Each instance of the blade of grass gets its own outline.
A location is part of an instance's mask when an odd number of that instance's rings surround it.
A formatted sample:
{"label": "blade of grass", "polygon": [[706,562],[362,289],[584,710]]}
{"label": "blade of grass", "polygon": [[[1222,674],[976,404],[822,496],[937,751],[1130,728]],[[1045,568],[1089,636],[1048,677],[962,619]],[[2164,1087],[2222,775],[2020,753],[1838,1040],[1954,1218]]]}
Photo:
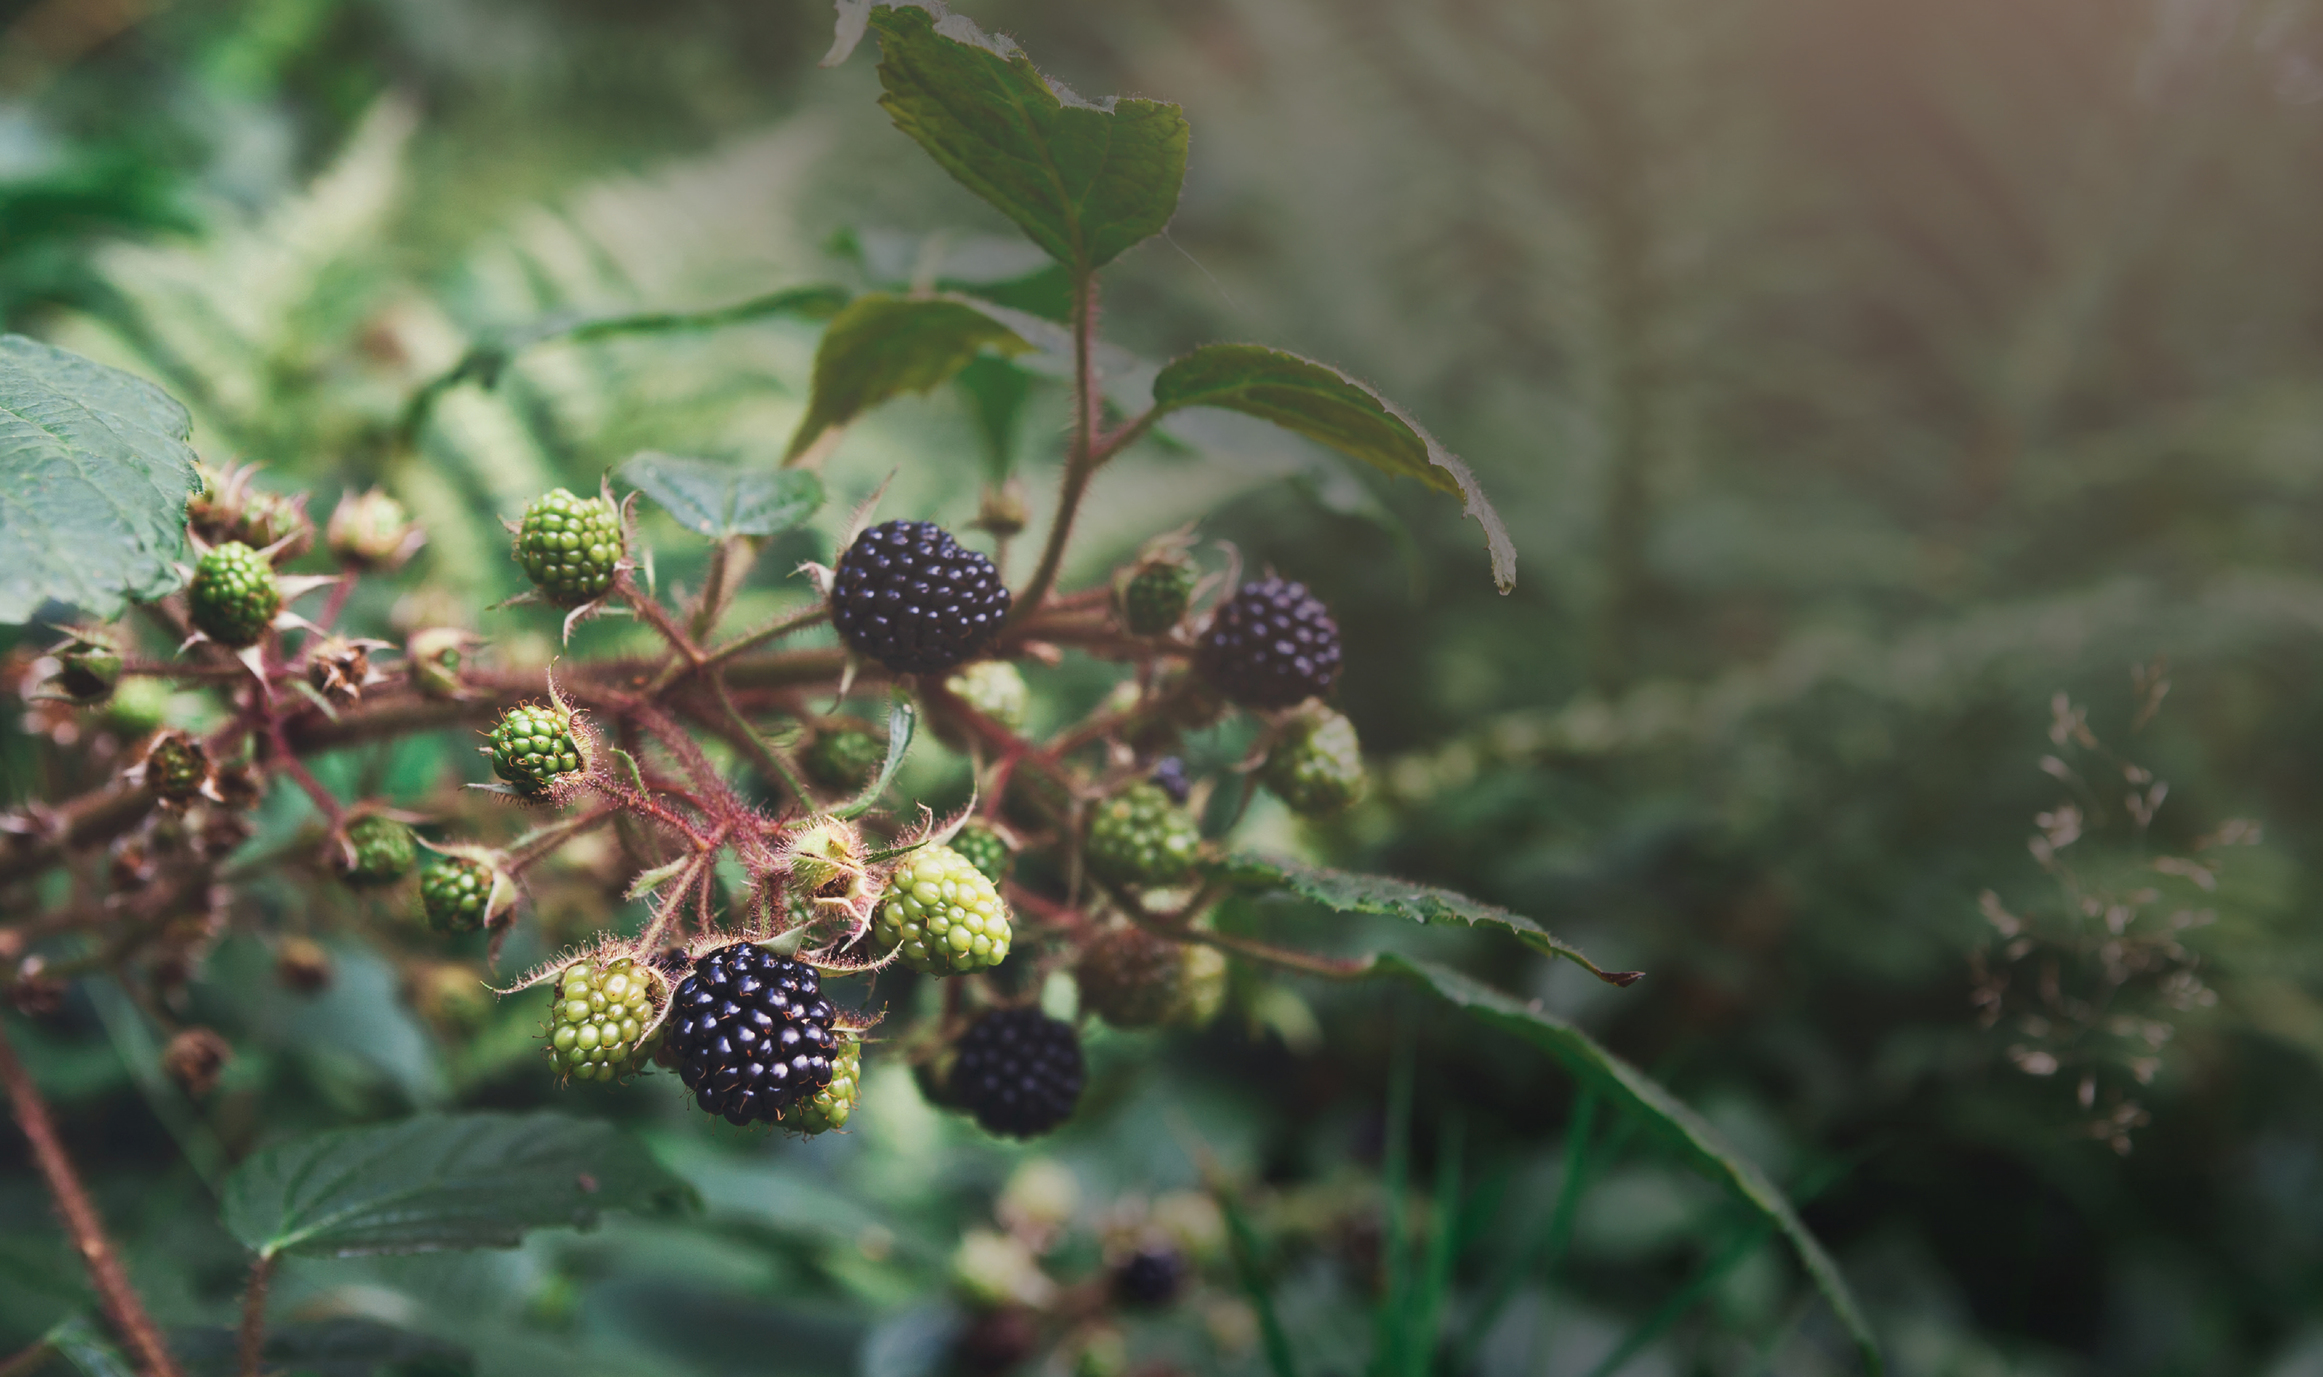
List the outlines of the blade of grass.
{"label": "blade of grass", "polygon": [[1668,1297],[1626,1336],[1616,1349],[1592,1369],[1588,1377],[1612,1377],[1678,1322],[1709,1290],[1771,1237],[1772,1228],[1761,1225],[1744,1229],[1719,1252],[1685,1285]]}
{"label": "blade of grass", "polygon": [[1409,1261],[1406,1256],[1409,1197],[1409,1160],[1415,1050],[1408,1031],[1398,1037],[1390,1079],[1382,1172],[1383,1211],[1382,1230],[1382,1256],[1385,1272],[1383,1302],[1375,1313],[1375,1349],[1370,1370],[1382,1377],[1393,1377],[1405,1371],[1409,1313]]}
{"label": "blade of grass", "polygon": [[1469,1371],[1483,1342],[1523,1281],[1549,1262],[1561,1251],[1591,1158],[1591,1143],[1601,1102],[1595,1091],[1584,1087],[1577,1096],[1566,1136],[1559,1188],[1547,1220],[1531,1244],[1514,1249],[1492,1281],[1482,1306],[1465,1325],[1448,1370],[1456,1374]]}
{"label": "blade of grass", "polygon": [[1275,1308],[1260,1259],[1257,1239],[1246,1217],[1231,1193],[1223,1189],[1214,1191],[1228,1228],[1231,1255],[1237,1279],[1257,1316],[1270,1377],[1297,1377],[1292,1351]]}
{"label": "blade of grass", "polygon": [[1442,1312],[1448,1291],[1459,1233],[1463,1123],[1456,1113],[1448,1117],[1439,1145],[1435,1186],[1431,1203],[1431,1229],[1415,1302],[1413,1327],[1407,1338],[1405,1377],[1427,1377],[1436,1350]]}

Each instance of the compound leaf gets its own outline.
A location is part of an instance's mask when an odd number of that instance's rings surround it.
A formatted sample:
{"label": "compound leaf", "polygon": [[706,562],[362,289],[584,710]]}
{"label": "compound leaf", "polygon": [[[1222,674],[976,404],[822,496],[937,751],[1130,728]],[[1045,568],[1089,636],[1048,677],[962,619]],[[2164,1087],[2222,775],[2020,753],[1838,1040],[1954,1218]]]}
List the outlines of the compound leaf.
{"label": "compound leaf", "polygon": [[11,554],[0,566],[0,624],[24,624],[52,599],[101,618],[117,614],[126,599],[158,597],[177,583],[171,561],[183,547],[185,501],[197,489],[189,412],[154,384],[130,374],[28,338],[0,335],[0,542]]}
{"label": "compound leaf", "polygon": [[550,1113],[477,1113],[417,1116],[397,1123],[318,1133],[263,1150],[243,1162],[226,1181],[223,1214],[227,1230],[261,1255],[294,1254],[340,1256],[516,1246],[530,1228],[587,1227],[607,1208],[637,1209],[690,1195],[686,1187],[657,1164],[643,1146],[607,1124]]}
{"label": "compound leaf", "polygon": [[1040,248],[1079,274],[1100,267],[1165,227],[1175,211],[1185,175],[1189,130],[1179,106],[1127,97],[1095,105],[1043,77],[1009,39],[984,34],[964,16],[950,14],[937,0],[900,0],[872,9],[868,22],[880,37],[882,102],[894,121],[957,180],[1009,217]]}
{"label": "compound leaf", "polygon": [[1809,1231],[1782,1193],[1752,1161],[1730,1146],[1698,1114],[1649,1077],[1602,1046],[1577,1027],[1445,966],[1387,953],[1375,961],[1374,970],[1406,977],[1487,1025],[1509,1033],[1549,1054],[1585,1085],[1622,1107],[1687,1158],[1693,1167],[1734,1194],[1788,1240],[1807,1271],[1857,1345],[1867,1371],[1877,1375],[1884,1369],[1876,1342],[1837,1265]]}
{"label": "compound leaf", "polygon": [[1225,858],[1216,868],[1221,877],[1242,888],[1283,891],[1341,913],[1358,913],[1397,917],[1424,925],[1496,926],[1512,932],[1527,945],[1543,953],[1575,962],[1609,984],[1628,986],[1643,973],[1605,971],[1531,918],[1448,890],[1380,876],[1335,870],[1239,851]]}
{"label": "compound leaf", "polygon": [[1508,531],[1468,467],[1404,413],[1363,384],[1322,363],[1263,346],[1240,344],[1207,345],[1164,365],[1153,386],[1155,415],[1198,405],[1231,410],[1272,422],[1397,477],[1410,477],[1463,499],[1465,513],[1484,529],[1495,583],[1504,594],[1515,586],[1515,552]]}
{"label": "compound leaf", "polygon": [[717,540],[737,536],[768,537],[798,526],[814,514],[824,500],[823,484],[815,474],[798,470],[771,471],[647,451],[635,455],[621,467],[619,476],[664,508],[688,529]]}
{"label": "compound leaf", "polygon": [[1009,354],[1026,352],[1033,347],[990,313],[955,298],[869,294],[856,299],[833,319],[819,344],[813,370],[809,408],[785,455],[786,463],[809,451],[828,433],[876,405],[904,392],[924,392],[950,379],[988,348]]}

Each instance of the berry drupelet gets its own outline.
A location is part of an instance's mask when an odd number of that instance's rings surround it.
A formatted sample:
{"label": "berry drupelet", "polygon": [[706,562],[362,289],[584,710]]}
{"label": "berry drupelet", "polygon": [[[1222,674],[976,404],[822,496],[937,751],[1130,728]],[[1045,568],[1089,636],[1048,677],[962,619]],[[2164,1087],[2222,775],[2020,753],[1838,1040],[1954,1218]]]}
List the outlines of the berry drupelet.
{"label": "berry drupelet", "polygon": [[1300,583],[1270,577],[1244,585],[1218,607],[1200,644],[1196,664],[1203,677],[1226,698],[1247,708],[1280,709],[1329,693],[1342,667],[1339,631],[1327,608]]}
{"label": "berry drupelet", "polygon": [[963,547],[947,532],[930,522],[901,520],[878,524],[863,532],[839,558],[830,599],[833,623],[848,646],[898,673],[938,673],[974,658],[989,642],[1009,612],[1010,595],[988,557]]}
{"label": "berry drupelet", "polygon": [[831,1005],[820,998],[819,979],[814,969],[746,942],[710,951],[677,988],[667,1030],[682,1080],[695,1094],[701,1108],[739,1126],[754,1121],[773,1122],[786,1110],[810,1100],[833,1081],[840,1049]]}
{"label": "berry drupelet", "polygon": [[1072,1115],[1085,1083],[1085,1063],[1074,1027],[1028,1007],[996,1010],[984,1015],[960,1038],[948,1085],[950,1099],[966,1110],[989,1132],[1022,1138],[1046,1134]]}

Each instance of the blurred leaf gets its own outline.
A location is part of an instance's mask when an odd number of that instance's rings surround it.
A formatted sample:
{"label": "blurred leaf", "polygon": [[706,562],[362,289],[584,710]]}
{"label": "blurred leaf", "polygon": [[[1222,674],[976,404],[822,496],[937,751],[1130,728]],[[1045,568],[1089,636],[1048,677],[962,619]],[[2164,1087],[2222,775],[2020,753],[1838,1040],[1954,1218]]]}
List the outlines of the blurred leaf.
{"label": "blurred leaf", "polygon": [[74,1315],[62,1321],[44,1335],[41,1342],[86,1377],[132,1377],[134,1369],[116,1347],[82,1316]]}
{"label": "blurred leaf", "polygon": [[905,392],[923,392],[953,377],[988,347],[1007,353],[1022,353],[1034,347],[988,313],[960,299],[870,294],[859,298],[832,320],[819,345],[814,365],[809,408],[785,455],[786,461],[802,455],[832,429],[847,424],[864,411]]}
{"label": "blurred leaf", "polygon": [[1229,1191],[1220,1189],[1214,1193],[1227,1227],[1230,1254],[1237,1280],[1257,1318],[1269,1377],[1298,1377],[1293,1351],[1282,1324],[1266,1277],[1259,1240],[1244,1211]]}
{"label": "blurred leaf", "polygon": [[99,617],[116,615],[127,598],[152,598],[176,586],[171,561],[183,546],[184,503],[195,489],[190,413],[161,389],[141,378],[24,337],[0,335],[0,539],[10,556],[0,567],[0,624],[22,624],[53,599]]}
{"label": "blurred leaf", "polygon": [[960,182],[1001,211],[1052,257],[1081,273],[1099,267],[1166,227],[1177,206],[1186,163],[1189,127],[1177,105],[1125,98],[1094,105],[1043,77],[1011,41],[983,33],[964,16],[951,14],[933,0],[876,7],[869,20],[881,37],[883,101],[895,123]]}
{"label": "blurred leaf", "polygon": [[1220,876],[1245,889],[1285,891],[1338,912],[1394,916],[1425,925],[1498,926],[1514,933],[1523,943],[1545,954],[1572,961],[1608,983],[1624,987],[1635,982],[1643,972],[1608,972],[1530,918],[1449,890],[1378,876],[1318,867],[1244,851],[1229,854],[1216,866]]}
{"label": "blurred leaf", "polygon": [[[465,1348],[448,1341],[368,1319],[340,1318],[313,1323],[270,1326],[262,1350],[267,1367],[309,1377],[465,1377],[475,1371],[475,1360]],[[214,1328],[172,1332],[172,1347],[185,1363],[190,1377],[233,1377],[238,1371],[238,1336],[232,1329]]]}
{"label": "blurred leaf", "polygon": [[605,1208],[636,1209],[689,1194],[685,1186],[656,1163],[644,1147],[608,1125],[556,1113],[422,1115],[399,1123],[321,1133],[263,1150],[241,1164],[227,1183],[223,1219],[230,1233],[263,1255],[290,1253],[333,1256],[515,1246],[529,1228],[588,1227]]}
{"label": "blurred leaf", "polygon": [[618,470],[621,477],[659,504],[688,529],[716,539],[738,536],[770,536],[803,524],[821,506],[824,494],[821,480],[812,473],[795,470],[768,471],[646,451],[631,458]]}
{"label": "blurred leaf", "polygon": [[995,485],[1005,480],[1012,469],[1022,411],[1031,389],[1031,375],[1005,360],[987,354],[971,360],[958,376],[957,384],[969,400],[985,450],[987,479]]}
{"label": "blurred leaf", "polygon": [[1496,586],[1505,594],[1515,586],[1515,551],[1507,529],[1468,468],[1408,416],[1367,387],[1325,364],[1254,344],[1207,345],[1166,364],[1154,382],[1155,414],[1204,405],[1239,412],[1272,422],[1399,477],[1415,478],[1438,490],[1463,497],[1465,513],[1484,527]]}
{"label": "blurred leaf", "polygon": [[833,812],[837,817],[852,819],[868,812],[890,785],[902,765],[915,733],[916,713],[907,693],[899,687],[893,691],[888,722],[887,753],[877,777],[855,800]]}
{"label": "blurred leaf", "polygon": [[1575,1026],[1446,967],[1387,953],[1377,959],[1376,968],[1410,978],[1484,1023],[1510,1033],[1551,1055],[1581,1082],[1638,1118],[1707,1177],[1729,1189],[1790,1241],[1812,1279],[1856,1343],[1866,1369],[1875,1375],[1885,1370],[1877,1344],[1839,1269],[1778,1189],[1757,1166],[1727,1144],[1705,1120],[1652,1079],[1619,1058]]}

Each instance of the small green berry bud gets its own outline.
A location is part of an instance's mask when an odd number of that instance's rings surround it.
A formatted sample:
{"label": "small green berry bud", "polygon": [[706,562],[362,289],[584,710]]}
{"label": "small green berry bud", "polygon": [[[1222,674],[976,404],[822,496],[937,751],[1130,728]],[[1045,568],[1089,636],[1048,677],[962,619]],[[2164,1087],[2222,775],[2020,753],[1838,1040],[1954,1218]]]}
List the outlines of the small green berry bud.
{"label": "small green berry bud", "polygon": [[451,933],[473,932],[483,927],[492,915],[498,878],[490,866],[480,861],[462,856],[444,856],[424,871],[420,885],[423,915],[430,926],[439,932]]}
{"label": "small green berry bud", "polygon": [[1194,567],[1182,554],[1172,553],[1150,557],[1141,563],[1118,585],[1117,608],[1122,625],[1134,635],[1159,635],[1174,628],[1188,609],[1196,579]]}
{"label": "small green berry bud", "polygon": [[524,793],[541,793],[556,779],[580,771],[584,764],[577,740],[571,730],[571,715],[553,708],[527,705],[509,709],[489,735],[489,752],[496,775]]}
{"label": "small green berry bud", "polygon": [[437,699],[457,699],[462,693],[461,672],[464,648],[471,639],[469,633],[454,628],[428,628],[413,632],[406,644],[406,659],[413,683],[424,696]]}
{"label": "small green berry bud", "polygon": [[1316,705],[1304,711],[1288,725],[1260,771],[1260,781],[1302,816],[1323,817],[1342,811],[1360,799],[1367,783],[1358,740],[1351,722],[1341,713]]}
{"label": "small green berry bud", "polygon": [[560,487],[535,500],[525,511],[515,541],[514,556],[541,594],[555,605],[571,608],[588,603],[605,594],[626,551],[620,514],[608,497],[583,499]]}
{"label": "small green berry bud", "polygon": [[57,652],[58,669],[53,679],[56,687],[75,702],[84,705],[101,702],[110,696],[121,679],[124,664],[118,652],[104,642],[75,639]]}
{"label": "small green berry bud", "polygon": [[874,780],[886,757],[886,744],[871,733],[852,727],[841,726],[820,731],[803,754],[802,761],[810,780],[827,789],[851,792],[862,790]]}
{"label": "small green berry bud", "polygon": [[165,731],[154,739],[141,766],[145,782],[162,801],[174,804],[187,803],[202,794],[211,781],[213,768],[206,750],[200,741],[182,732]]}
{"label": "small green berry bud", "polygon": [[401,821],[379,814],[364,814],[347,823],[336,861],[340,877],[353,888],[374,888],[394,883],[410,872],[417,860],[417,842],[412,830]]}
{"label": "small green berry bud", "polygon": [[1097,805],[1089,827],[1085,856],[1089,872],[1104,883],[1136,887],[1166,886],[1185,879],[1199,851],[1202,838],[1195,820],[1156,784],[1142,781],[1134,783]]}
{"label": "small green berry bud", "polygon": [[234,540],[209,549],[198,562],[189,590],[189,609],[194,627],[222,645],[238,650],[256,643],[270,627],[283,602],[272,566],[250,546]]}
{"label": "small green berry bud", "polygon": [[1029,703],[1029,690],[1021,674],[1014,665],[1005,661],[987,660],[974,663],[946,680],[946,687],[971,708],[1011,731],[1021,729],[1025,722]]}
{"label": "small green berry bud", "polygon": [[328,523],[326,538],[331,553],[341,561],[365,570],[384,571],[401,567],[425,540],[401,503],[376,487],[363,493],[345,493]]}
{"label": "small green berry bud", "polygon": [[989,825],[979,821],[969,821],[962,826],[949,843],[952,849],[966,859],[996,885],[1005,879],[1014,858],[1014,852],[998,831]]}

